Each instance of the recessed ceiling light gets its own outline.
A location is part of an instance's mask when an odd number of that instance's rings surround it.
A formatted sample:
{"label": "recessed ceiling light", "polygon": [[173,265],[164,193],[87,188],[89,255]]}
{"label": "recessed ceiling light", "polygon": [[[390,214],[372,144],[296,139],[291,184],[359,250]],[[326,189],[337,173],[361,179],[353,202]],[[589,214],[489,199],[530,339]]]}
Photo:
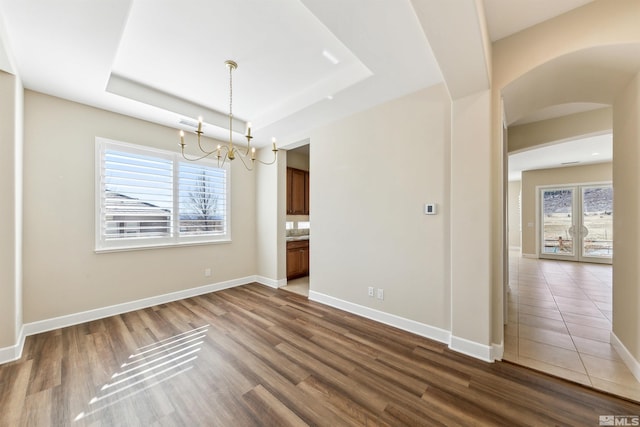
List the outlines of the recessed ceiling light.
{"label": "recessed ceiling light", "polygon": [[597,156],[601,154],[598,152],[594,152],[593,151],[592,156]]}
{"label": "recessed ceiling light", "polygon": [[560,164],[562,165],[569,165],[581,163],[578,161],[571,161],[569,162],[564,162]]}
{"label": "recessed ceiling light", "polygon": [[325,98],[328,100],[333,100],[334,96],[333,98],[333,95],[329,95]]}
{"label": "recessed ceiling light", "polygon": [[340,62],[332,53],[325,49],[322,53],[325,58],[334,65],[336,65]]}

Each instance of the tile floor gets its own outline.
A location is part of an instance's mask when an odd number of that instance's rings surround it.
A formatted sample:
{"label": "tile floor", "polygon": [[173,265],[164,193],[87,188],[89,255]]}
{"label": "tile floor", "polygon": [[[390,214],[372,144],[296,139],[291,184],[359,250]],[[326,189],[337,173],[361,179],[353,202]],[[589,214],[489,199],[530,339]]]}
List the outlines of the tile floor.
{"label": "tile floor", "polygon": [[610,344],[612,312],[612,267],[608,265],[522,258],[519,251],[510,251],[510,285],[508,322],[505,328],[505,344],[504,359],[599,389],[640,401],[640,385]]}
{"label": "tile floor", "polygon": [[287,285],[281,288],[280,289],[292,292],[307,297],[309,296],[309,276],[306,276],[292,280],[288,280]]}

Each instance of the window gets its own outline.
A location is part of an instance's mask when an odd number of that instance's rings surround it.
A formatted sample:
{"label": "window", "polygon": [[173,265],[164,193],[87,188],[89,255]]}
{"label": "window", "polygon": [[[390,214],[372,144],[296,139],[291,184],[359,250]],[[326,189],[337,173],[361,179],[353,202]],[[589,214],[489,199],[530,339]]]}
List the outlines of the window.
{"label": "window", "polygon": [[96,138],[96,250],[101,251],[187,244],[230,241],[228,192],[229,180],[227,168],[218,168],[214,162],[202,160],[197,162],[185,162],[178,153]]}

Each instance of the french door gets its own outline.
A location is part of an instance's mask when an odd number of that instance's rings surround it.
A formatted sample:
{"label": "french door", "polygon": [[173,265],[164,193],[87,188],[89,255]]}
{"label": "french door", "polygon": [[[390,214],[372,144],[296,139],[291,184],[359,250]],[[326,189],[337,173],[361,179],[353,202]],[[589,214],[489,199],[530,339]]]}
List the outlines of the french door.
{"label": "french door", "polygon": [[540,220],[539,257],[546,258],[588,262],[611,263],[613,254],[613,190],[611,184],[597,184],[593,185],[584,185],[549,187],[539,188],[540,211],[539,216]]}

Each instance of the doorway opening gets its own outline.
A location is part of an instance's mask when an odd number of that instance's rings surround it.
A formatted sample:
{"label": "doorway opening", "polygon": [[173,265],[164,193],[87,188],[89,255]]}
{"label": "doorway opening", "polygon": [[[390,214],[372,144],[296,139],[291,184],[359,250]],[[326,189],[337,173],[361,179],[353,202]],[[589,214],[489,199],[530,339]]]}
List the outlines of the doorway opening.
{"label": "doorway opening", "polygon": [[311,244],[310,199],[310,143],[288,150],[287,149],[286,198],[286,271],[287,285],[281,288],[308,298],[310,285],[310,248]]}

